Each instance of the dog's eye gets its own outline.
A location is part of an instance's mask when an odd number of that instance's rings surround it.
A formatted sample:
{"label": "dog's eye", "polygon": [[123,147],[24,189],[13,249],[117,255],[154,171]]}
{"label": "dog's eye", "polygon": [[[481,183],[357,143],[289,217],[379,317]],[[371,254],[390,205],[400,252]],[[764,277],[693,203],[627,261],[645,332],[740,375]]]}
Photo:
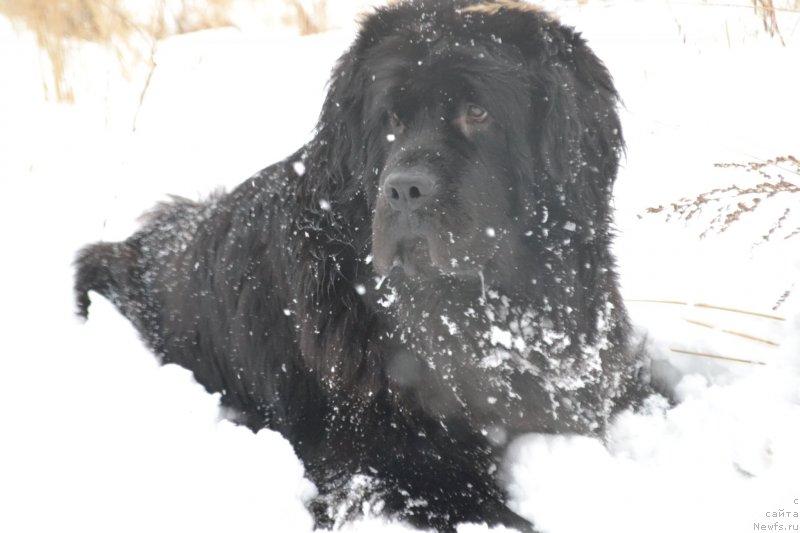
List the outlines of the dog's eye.
{"label": "dog's eye", "polygon": [[391,128],[398,131],[402,129],[403,125],[401,120],[399,118],[396,113],[390,111],[389,116],[389,120]]}
{"label": "dog's eye", "polygon": [[485,121],[488,117],[488,112],[483,108],[477,105],[473,104],[468,104],[466,112],[466,117],[468,122],[475,123],[481,123]]}

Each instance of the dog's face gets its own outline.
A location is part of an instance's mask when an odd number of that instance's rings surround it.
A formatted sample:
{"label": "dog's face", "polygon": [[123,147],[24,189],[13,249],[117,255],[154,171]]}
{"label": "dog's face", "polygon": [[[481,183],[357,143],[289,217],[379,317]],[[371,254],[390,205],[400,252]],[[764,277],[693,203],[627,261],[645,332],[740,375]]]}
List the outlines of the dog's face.
{"label": "dog's face", "polygon": [[[513,213],[518,210],[517,185],[509,135],[513,132],[525,135],[525,115],[515,114],[507,103],[509,97],[524,106],[529,105],[529,97],[522,76],[525,72],[518,63],[485,60],[489,51],[477,44],[464,51],[452,41],[443,37],[439,42],[402,50],[402,41],[387,40],[373,51],[374,58],[365,67],[373,71],[375,79],[368,89],[366,103],[370,116],[379,123],[375,125],[383,163],[366,177],[374,207],[373,230],[373,256],[376,270],[383,275],[397,267],[408,275],[428,277],[444,274],[470,275],[479,272],[514,235]],[[504,69],[503,76],[481,77],[477,74],[499,65]],[[397,54],[398,49],[403,51],[394,63],[385,63],[386,52]]]}
{"label": "dog's face", "polygon": [[528,4],[511,1],[492,2],[424,0],[400,4],[389,17],[374,16],[363,26],[358,40],[335,69],[321,122],[333,130],[329,137],[336,139],[335,153],[346,163],[341,175],[356,179],[371,211],[372,256],[376,272],[386,276],[391,270],[428,278],[443,275],[474,276],[498,264],[510,265],[519,259],[508,254],[527,245],[547,245],[549,229],[567,227],[583,240],[607,232],[611,189],[622,144],[615,107],[617,99],[607,71],[579,37]]}

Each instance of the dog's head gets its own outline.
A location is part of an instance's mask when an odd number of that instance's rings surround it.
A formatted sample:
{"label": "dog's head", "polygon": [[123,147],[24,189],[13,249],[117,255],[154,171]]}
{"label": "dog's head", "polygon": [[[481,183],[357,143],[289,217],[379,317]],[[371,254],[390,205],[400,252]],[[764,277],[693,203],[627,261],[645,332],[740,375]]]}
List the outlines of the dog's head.
{"label": "dog's head", "polygon": [[379,10],[365,19],[359,37],[335,69],[320,122],[332,144],[334,172],[343,180],[357,180],[358,194],[364,194],[372,212],[372,252],[376,271],[385,274],[397,266],[409,275],[435,276],[443,274],[471,275],[493,264],[511,261],[505,256],[524,242],[535,245],[553,228],[567,228],[581,240],[607,233],[610,197],[622,142],[616,109],[617,97],[608,72],[577,34],[529,4],[508,0],[482,2],[429,0],[403,3]]}

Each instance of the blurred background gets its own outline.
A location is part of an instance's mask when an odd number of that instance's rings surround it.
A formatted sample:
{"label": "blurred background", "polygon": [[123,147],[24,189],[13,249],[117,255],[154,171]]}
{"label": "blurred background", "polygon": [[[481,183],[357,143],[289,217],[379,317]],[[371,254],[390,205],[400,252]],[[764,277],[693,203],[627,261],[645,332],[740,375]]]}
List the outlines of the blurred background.
{"label": "blurred background", "polygon": [[47,95],[62,100],[74,99],[74,90],[69,80],[72,63],[80,60],[75,53],[77,43],[94,43],[115,51],[120,61],[125,64],[148,59],[147,52],[154,42],[172,36],[215,28],[239,28],[266,27],[305,35],[323,32],[350,24],[357,13],[371,5],[368,0],[339,0],[333,3],[326,0],[1,0],[0,13],[6,16],[16,28],[31,31],[46,57],[41,62],[50,72],[44,72]]}
{"label": "blurred background", "polygon": [[[127,66],[140,61],[152,61],[151,51],[156,41],[172,36],[215,28],[239,28],[268,27],[276,30],[308,35],[352,26],[357,16],[371,6],[392,2],[375,0],[0,0],[0,12],[18,29],[24,29],[33,33],[44,54],[40,61],[46,96],[62,100],[72,100],[75,96],[71,74],[80,58],[76,51],[77,43],[92,43],[113,50],[122,64]],[[797,36],[797,17],[792,15],[800,11],[800,0],[648,0],[648,4],[672,5],[685,16],[674,21],[679,31],[698,29],[692,19],[701,19],[705,23],[716,18],[716,23],[699,30],[711,36],[722,33],[729,42],[763,32],[783,43]],[[545,0],[537,3],[556,11],[572,4],[601,4],[611,8],[624,4],[638,3],[636,0]],[[742,24],[743,17],[736,16],[736,23],[731,26],[730,7],[742,10],[752,20]],[[712,11],[711,17],[698,11]]]}

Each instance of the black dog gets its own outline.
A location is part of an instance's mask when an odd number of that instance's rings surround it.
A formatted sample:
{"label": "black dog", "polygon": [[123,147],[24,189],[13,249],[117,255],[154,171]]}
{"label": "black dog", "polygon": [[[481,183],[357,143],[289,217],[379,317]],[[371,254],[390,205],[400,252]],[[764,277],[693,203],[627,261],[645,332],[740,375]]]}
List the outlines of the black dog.
{"label": "black dog", "polygon": [[611,257],[610,199],[623,142],[616,110],[617,96],[608,72],[577,33],[532,6],[514,1],[422,0],[380,9],[364,20],[358,38],[335,67],[314,140],[289,158],[265,169],[232,192],[199,204],[178,198],[151,211],[142,229],[123,243],[96,243],[79,253],[76,287],[80,313],[87,315],[90,289],[107,297],[134,323],[150,347],[165,361],[185,366],[251,429],[273,428],[290,440],[320,492],[313,509],[319,526],[334,526],[360,512],[363,502],[416,525],[450,532],[458,522],[473,521],[531,529],[529,523],[508,509],[494,474],[508,439],[526,431],[600,434],[610,417],[640,393],[640,362],[628,342],[629,327]]}

